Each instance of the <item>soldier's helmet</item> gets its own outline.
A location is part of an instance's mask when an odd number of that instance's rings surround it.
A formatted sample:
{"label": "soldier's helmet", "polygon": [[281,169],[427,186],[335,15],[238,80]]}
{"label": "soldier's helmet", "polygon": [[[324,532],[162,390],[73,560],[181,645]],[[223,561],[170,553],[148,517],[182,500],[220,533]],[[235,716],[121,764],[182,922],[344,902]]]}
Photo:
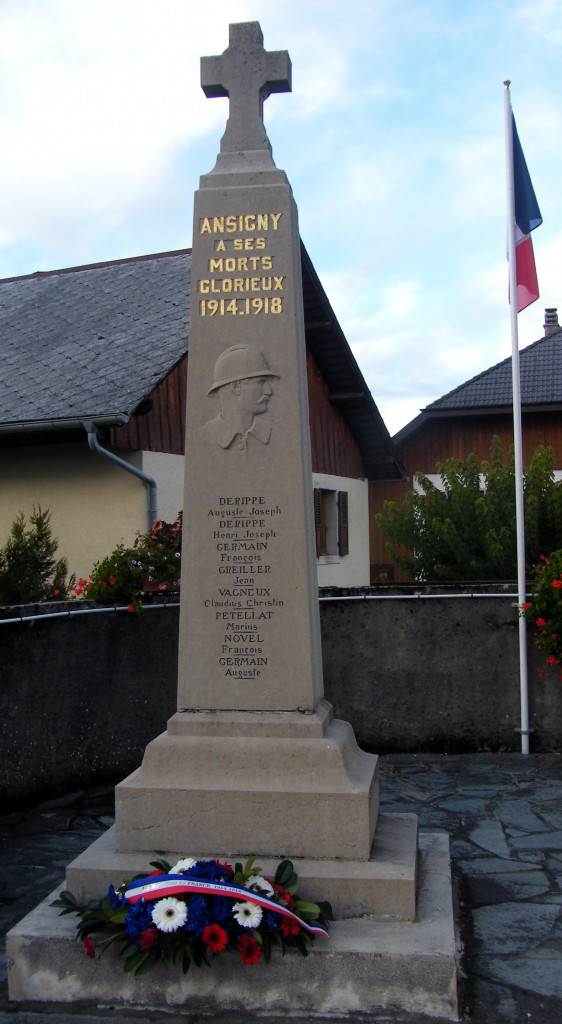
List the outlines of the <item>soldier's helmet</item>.
{"label": "soldier's helmet", "polygon": [[262,352],[252,345],[246,344],[238,344],[226,349],[217,359],[214,370],[214,381],[208,392],[208,396],[219,388],[231,383],[248,378],[259,377],[265,377],[279,379],[279,375],[271,371]]}

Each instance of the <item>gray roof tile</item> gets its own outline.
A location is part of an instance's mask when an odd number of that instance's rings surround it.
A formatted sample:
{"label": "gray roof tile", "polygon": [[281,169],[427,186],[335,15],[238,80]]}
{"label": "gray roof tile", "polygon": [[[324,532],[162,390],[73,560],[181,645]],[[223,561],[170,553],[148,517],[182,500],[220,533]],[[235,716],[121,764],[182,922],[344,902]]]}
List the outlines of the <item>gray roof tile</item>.
{"label": "gray roof tile", "polygon": [[185,354],[188,344],[190,253],[185,251],[0,281],[0,347],[3,369],[0,385],[0,423],[17,423],[34,420],[115,415],[135,409]]}
{"label": "gray roof tile", "polygon": [[[562,403],[562,328],[520,351],[521,402],[523,406]],[[509,406],[512,402],[511,356],[476,376],[426,407],[426,412]]]}

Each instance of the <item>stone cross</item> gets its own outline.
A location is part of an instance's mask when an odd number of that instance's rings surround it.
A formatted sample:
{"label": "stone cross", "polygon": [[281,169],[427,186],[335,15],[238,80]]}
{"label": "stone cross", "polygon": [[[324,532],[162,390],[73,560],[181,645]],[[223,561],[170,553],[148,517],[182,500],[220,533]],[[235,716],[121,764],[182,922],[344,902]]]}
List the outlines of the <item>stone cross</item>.
{"label": "stone cross", "polygon": [[258,21],[229,25],[229,47],[219,56],[201,58],[201,84],[207,98],[229,96],[229,117],[221,144],[221,152],[234,152],[258,150],[270,148],[263,121],[263,102],[271,93],[291,91],[291,62],[287,51],[266,51],[263,46],[263,35]]}

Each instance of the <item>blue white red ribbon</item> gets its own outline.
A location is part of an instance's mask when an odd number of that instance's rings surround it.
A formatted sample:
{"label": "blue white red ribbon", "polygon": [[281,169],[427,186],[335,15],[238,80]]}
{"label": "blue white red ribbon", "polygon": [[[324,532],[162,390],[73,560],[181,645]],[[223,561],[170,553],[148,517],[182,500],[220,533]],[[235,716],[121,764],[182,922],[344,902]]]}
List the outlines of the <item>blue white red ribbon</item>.
{"label": "blue white red ribbon", "polygon": [[140,899],[150,901],[173,895],[186,895],[193,893],[231,897],[254,903],[294,920],[307,931],[327,937],[327,931],[318,925],[305,922],[287,908],[261,893],[234,884],[188,878],[181,875],[168,874],[138,879],[131,882],[125,893],[126,900],[134,904]]}

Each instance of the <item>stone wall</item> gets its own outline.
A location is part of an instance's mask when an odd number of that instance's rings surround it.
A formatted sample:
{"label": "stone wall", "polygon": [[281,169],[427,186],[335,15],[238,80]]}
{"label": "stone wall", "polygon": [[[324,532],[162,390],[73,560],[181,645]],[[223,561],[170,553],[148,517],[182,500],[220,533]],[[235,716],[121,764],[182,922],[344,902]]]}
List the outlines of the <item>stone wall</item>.
{"label": "stone wall", "polygon": [[[372,600],[377,591],[366,591],[361,599],[321,601],[321,613],[326,697],[334,704],[336,716],[350,720],[361,745],[378,752],[411,751],[457,752],[520,750],[517,618],[512,597],[394,596]],[[127,612],[77,615],[0,625],[0,705],[3,727],[0,733],[0,797],[4,803],[28,801],[98,783],[115,783],[139,765],[146,744],[162,730],[175,708],[179,608],[147,608],[143,627]],[[529,660],[531,751],[559,751],[562,745],[562,685],[555,671],[539,677],[536,670],[542,661],[531,644]],[[60,610],[60,605],[18,609],[24,615]],[[14,614],[17,609],[3,610],[0,619]]]}

